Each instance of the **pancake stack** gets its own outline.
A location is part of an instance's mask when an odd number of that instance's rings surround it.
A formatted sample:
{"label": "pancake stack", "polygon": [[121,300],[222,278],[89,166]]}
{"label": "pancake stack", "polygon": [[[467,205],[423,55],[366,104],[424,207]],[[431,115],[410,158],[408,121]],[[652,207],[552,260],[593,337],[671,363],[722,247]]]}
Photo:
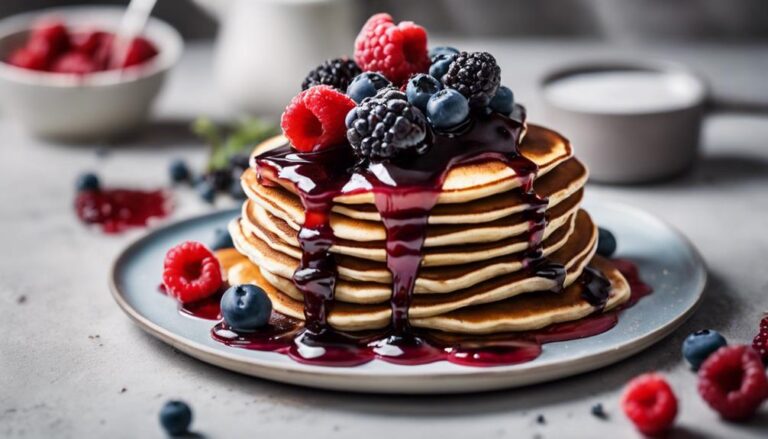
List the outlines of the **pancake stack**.
{"label": "pancake stack", "polygon": [[[607,311],[627,301],[630,293],[628,283],[610,262],[596,255],[597,229],[588,213],[580,208],[588,171],[574,156],[569,142],[557,133],[539,126],[529,125],[519,148],[521,154],[539,167],[532,187],[536,194],[547,201],[543,236],[539,245],[531,240],[530,207],[520,189],[525,180],[502,162],[493,160],[454,167],[449,171],[428,221],[422,260],[408,314],[411,326],[463,334],[483,334],[540,329],[554,323],[578,320],[593,313]],[[241,179],[248,198],[243,204],[241,217],[229,225],[236,248],[245,258],[228,262],[225,267],[230,283],[253,283],[262,287],[271,298],[276,312],[298,319],[304,319],[304,298],[292,280],[302,255],[297,236],[306,215],[296,188],[285,180],[267,175],[259,177],[255,169],[246,170]],[[370,191],[335,196],[330,221],[335,241],[329,250],[336,260],[338,278],[327,323],[337,330],[353,332],[387,328],[391,319],[392,276],[386,266],[386,232]],[[600,303],[590,300],[582,273],[588,265],[610,282],[608,297]],[[531,250],[540,250],[547,264],[564,267],[565,276],[550,276],[530,263]],[[254,156],[286,144],[287,140],[280,135],[256,147]]]}

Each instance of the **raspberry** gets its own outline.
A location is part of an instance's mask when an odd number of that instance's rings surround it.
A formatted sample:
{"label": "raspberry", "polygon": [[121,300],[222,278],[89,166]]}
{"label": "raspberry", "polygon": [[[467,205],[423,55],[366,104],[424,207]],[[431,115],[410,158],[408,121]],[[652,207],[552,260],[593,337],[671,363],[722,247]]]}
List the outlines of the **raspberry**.
{"label": "raspberry", "polygon": [[672,390],[664,378],[656,373],[648,373],[639,376],[630,381],[623,395],[621,404],[626,415],[635,425],[638,430],[647,435],[657,435],[669,429],[672,425],[677,414],[677,400]]}
{"label": "raspberry", "polygon": [[42,41],[46,43],[50,50],[51,56],[57,56],[67,51],[70,45],[70,37],[67,29],[64,24],[56,20],[44,20],[35,24],[31,32],[30,41]]}
{"label": "raspberry", "polygon": [[321,85],[312,87],[300,93],[291,100],[281,117],[281,126],[285,135],[290,141],[294,148],[303,152],[312,152],[344,141],[346,130],[344,121],[347,114],[356,104],[347,96],[327,85]]}
{"label": "raspberry", "polygon": [[97,70],[96,66],[88,56],[79,52],[69,52],[58,58],[52,67],[52,72],[83,75],[86,74],[91,73]]}
{"label": "raspberry", "polygon": [[43,71],[47,69],[47,60],[45,55],[38,51],[30,50],[27,46],[13,51],[8,60],[10,64],[20,68]]}
{"label": "raspberry", "polygon": [[183,303],[193,302],[210,296],[217,292],[223,284],[221,269],[218,261],[211,251],[199,242],[187,241],[172,248],[167,252],[164,262],[163,283],[169,295],[173,296]]}
{"label": "raspberry", "polygon": [[760,355],[762,360],[764,364],[768,364],[768,317],[764,317],[760,323],[760,328],[758,334],[754,338],[752,344],[752,348]]}
{"label": "raspberry", "polygon": [[741,421],[750,418],[768,396],[768,381],[759,354],[747,346],[742,345],[722,347],[711,355],[702,365],[699,371],[698,391],[702,398],[725,419],[733,421]]}
{"label": "raspberry", "polygon": [[383,160],[392,158],[406,151],[422,152],[423,141],[426,136],[426,119],[419,109],[407,102],[406,94],[393,87],[389,87],[381,90],[373,97],[366,99],[347,116],[347,138],[355,152],[361,159],[375,160]]}
{"label": "raspberry", "polygon": [[362,72],[362,71],[354,61],[346,58],[339,58],[335,59],[327,60],[313,70],[309,72],[302,84],[302,91],[316,85],[329,85],[342,92],[346,92],[348,86],[353,79]]}
{"label": "raspberry", "polygon": [[430,61],[427,48],[427,35],[425,29],[409,21],[405,21],[395,25],[390,14],[381,13],[372,16],[364,25],[355,41],[355,59],[358,65],[365,71],[380,72],[396,85],[401,85],[412,75],[418,73],[426,73],[430,66]]}
{"label": "raspberry", "polygon": [[141,37],[137,37],[132,40],[127,50],[125,59],[123,61],[121,67],[125,68],[142,63],[157,55],[158,51],[154,45],[146,39]]}
{"label": "raspberry", "polygon": [[442,77],[442,81],[447,88],[452,88],[458,91],[468,99],[471,107],[476,108],[487,107],[499,88],[501,71],[494,57],[486,52],[461,52],[450,65],[446,74]]}

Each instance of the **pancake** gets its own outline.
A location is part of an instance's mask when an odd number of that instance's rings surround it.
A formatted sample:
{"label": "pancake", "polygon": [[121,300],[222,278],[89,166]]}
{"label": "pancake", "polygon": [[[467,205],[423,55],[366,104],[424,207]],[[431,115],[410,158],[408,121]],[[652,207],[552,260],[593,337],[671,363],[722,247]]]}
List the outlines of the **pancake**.
{"label": "pancake", "polygon": [[[451,169],[447,174],[437,200],[437,204],[454,203],[462,203],[506,192],[521,186],[522,180],[515,170],[500,161],[488,161],[457,166]],[[543,127],[529,124],[526,134],[519,148],[521,154],[536,164],[539,168],[538,177],[543,176],[565,161],[572,157],[573,152],[570,143],[558,133]],[[334,197],[334,202],[344,204],[374,204],[374,196],[371,190],[365,190],[352,194],[344,194]],[[288,143],[284,136],[277,136],[257,146],[254,152],[255,156]],[[296,194],[296,188],[291,184],[268,173],[262,175]]]}
{"label": "pancake", "polygon": [[[512,190],[488,197],[460,204],[439,204],[432,209],[428,220],[428,224],[472,224],[490,222],[528,209],[530,206],[517,190]],[[275,216],[294,224],[304,224],[304,209],[298,196],[279,186],[270,187],[260,184],[255,171],[251,169],[244,171],[241,179],[244,190],[250,199]],[[536,193],[548,200],[550,209],[582,189],[588,177],[588,173],[584,165],[575,158],[571,158],[561,164],[553,171],[542,177],[536,179],[534,186]],[[347,233],[345,229],[354,229],[355,223],[348,219],[379,222],[381,218],[375,206],[371,204],[345,205],[337,203],[332,208],[331,225],[342,236]]]}
{"label": "pancake", "polygon": [[[463,225],[428,225],[424,248],[467,244],[493,242],[527,233],[530,229],[530,216],[524,212],[505,217],[491,222],[469,226]],[[338,219],[330,221],[336,240],[331,251],[338,253],[378,260],[384,260],[386,256],[384,252],[386,235],[386,231],[382,223],[352,219],[339,215],[332,215]],[[270,213],[259,204],[249,201],[244,202],[242,216],[249,224],[263,228],[275,234],[285,243],[299,248],[297,234],[301,226],[291,221],[287,221]],[[553,208],[547,211],[549,222],[545,237],[562,225],[578,208],[583,196],[583,190],[579,190]]]}

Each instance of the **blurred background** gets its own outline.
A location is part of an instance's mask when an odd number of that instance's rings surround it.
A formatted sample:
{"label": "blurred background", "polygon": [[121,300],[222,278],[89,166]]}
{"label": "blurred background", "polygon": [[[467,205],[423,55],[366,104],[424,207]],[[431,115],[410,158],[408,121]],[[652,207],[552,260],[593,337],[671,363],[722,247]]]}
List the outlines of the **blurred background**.
{"label": "blurred background", "polygon": [[[562,37],[586,39],[603,39],[615,41],[674,40],[716,40],[726,42],[739,42],[768,39],[768,2],[763,0],[487,0],[357,0],[359,21],[375,12],[388,11],[395,17],[406,17],[421,24],[434,33],[456,33],[468,37],[477,36]],[[205,11],[224,11],[237,0],[174,0],[158,2],[154,14],[176,27],[186,39],[199,39],[212,38],[216,33],[217,21]],[[74,0],[3,0],[0,4],[0,17],[32,9],[71,4],[128,4],[127,0],[78,1]]]}

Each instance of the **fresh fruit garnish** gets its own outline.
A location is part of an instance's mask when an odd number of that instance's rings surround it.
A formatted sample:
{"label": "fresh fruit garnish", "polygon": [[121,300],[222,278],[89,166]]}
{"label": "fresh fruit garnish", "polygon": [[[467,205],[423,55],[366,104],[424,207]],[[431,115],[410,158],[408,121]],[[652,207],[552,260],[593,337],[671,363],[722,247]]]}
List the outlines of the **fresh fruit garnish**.
{"label": "fresh fruit garnish", "polygon": [[499,88],[501,71],[494,57],[486,52],[461,52],[452,62],[447,72],[440,78],[446,88],[451,88],[457,90],[469,100],[470,107],[477,108],[483,108],[487,106]]}
{"label": "fresh fruit garnish", "polygon": [[760,355],[762,360],[764,364],[768,364],[768,316],[761,318],[761,320],[758,334],[754,338],[752,344],[753,349]]}
{"label": "fresh fruit garnish", "polygon": [[233,329],[237,331],[252,331],[267,325],[272,311],[272,304],[270,299],[262,289],[254,285],[248,284],[231,286],[224,294],[221,299],[221,311],[224,321]]}
{"label": "fresh fruit garnish", "polygon": [[281,126],[285,135],[289,140],[294,148],[303,152],[317,151],[343,142],[346,131],[344,120],[346,115],[355,105],[354,101],[334,88],[326,85],[312,87],[298,94],[286,108],[281,118]]}
{"label": "fresh fruit garnish", "polygon": [[623,394],[621,404],[624,412],[640,432],[647,435],[657,435],[666,431],[672,426],[678,411],[677,400],[671,388],[663,377],[656,373],[647,373],[636,377],[629,382]]}
{"label": "fresh fruit garnish", "polygon": [[358,104],[362,102],[366,98],[375,96],[378,91],[391,85],[389,80],[379,73],[373,72],[364,72],[353,79],[347,89],[347,95]]}
{"label": "fresh fruit garnish", "polygon": [[171,162],[169,169],[169,174],[171,181],[175,183],[186,182],[190,181],[192,175],[190,170],[187,164],[184,160],[180,159],[176,159]]}
{"label": "fresh fruit garnish", "polygon": [[435,78],[426,74],[417,74],[409,79],[406,86],[406,94],[409,102],[418,108],[423,112],[425,112],[427,103],[430,97],[442,89],[442,84]]}
{"label": "fresh fruit garnish", "polygon": [[438,46],[429,50],[428,55],[433,64],[436,60],[441,59],[449,58],[459,54],[461,52],[457,49],[449,46]]}
{"label": "fresh fruit garnish", "polygon": [[442,80],[443,76],[447,73],[453,60],[457,57],[457,54],[447,53],[448,52],[439,54],[433,58],[429,70],[429,74],[434,77]]}
{"label": "fresh fruit garnish", "polygon": [[111,43],[112,35],[106,32],[98,30],[94,30],[86,32],[72,35],[72,49],[76,51],[84,54],[92,58],[105,45]]}
{"label": "fresh fruit garnish", "polygon": [[417,153],[422,150],[427,128],[425,118],[419,109],[408,103],[406,94],[392,87],[381,90],[375,97],[366,100],[352,110],[346,120],[348,128],[347,133],[347,138],[358,157],[362,159],[376,161],[390,159],[405,152],[413,151]]}
{"label": "fresh fruit garnish", "polygon": [[132,40],[127,49],[125,58],[120,67],[125,68],[143,63],[154,57],[158,54],[158,50],[151,42],[144,38],[140,37],[137,37]]}
{"label": "fresh fruit garnish", "polygon": [[100,182],[98,177],[93,173],[85,173],[78,176],[76,182],[76,189],[78,192],[99,190],[100,186]]}
{"label": "fresh fruit garnish", "polygon": [[207,178],[203,178],[196,182],[194,188],[197,193],[202,200],[210,204],[214,203],[216,195],[216,190],[211,182]]}
{"label": "fresh fruit garnish", "polygon": [[427,34],[424,28],[409,21],[400,22],[396,25],[389,14],[381,13],[372,16],[364,25],[355,41],[355,59],[358,65],[365,71],[380,72],[395,84],[399,85],[403,83],[412,75],[418,73],[426,73],[429,68],[430,64],[427,48]]}
{"label": "fresh fruit garnish", "polygon": [[199,242],[187,241],[172,248],[167,252],[164,262],[163,283],[169,295],[173,296],[183,303],[193,302],[210,296],[216,293],[223,283],[220,266],[218,261],[211,251]]}
{"label": "fresh fruit garnish", "polygon": [[344,57],[324,61],[323,63],[308,73],[302,84],[302,90],[306,90],[312,86],[321,85],[328,85],[338,90],[343,93],[346,92],[351,81],[363,71],[360,68],[354,61]]}
{"label": "fresh fruit garnish", "polygon": [[161,425],[169,435],[178,436],[188,433],[192,420],[192,411],[187,403],[180,401],[168,401],[162,408],[159,415],[159,418]]}
{"label": "fresh fruit garnish", "polygon": [[99,70],[90,57],[80,52],[68,52],[56,59],[52,66],[51,71],[58,73],[62,73],[82,75],[92,73]]}
{"label": "fresh fruit garnish", "polygon": [[20,68],[35,70],[44,70],[47,68],[48,62],[46,54],[42,52],[34,50],[28,47],[23,47],[13,51],[8,60],[9,64],[13,65]]}
{"label": "fresh fruit garnish", "polygon": [[489,105],[492,110],[505,115],[509,115],[513,111],[514,107],[514,95],[511,89],[505,86],[500,86],[495,96],[491,100]]}
{"label": "fresh fruit garnish", "polygon": [[617,241],[614,235],[610,230],[600,227],[598,229],[598,244],[596,252],[600,255],[607,258],[613,256],[617,248]]}
{"label": "fresh fruit garnish", "polygon": [[217,228],[214,232],[214,237],[211,246],[212,251],[219,250],[227,248],[231,248],[235,246],[234,245],[231,235],[226,228]]}
{"label": "fresh fruit garnish", "polygon": [[689,363],[693,370],[698,370],[702,363],[714,352],[727,344],[726,340],[721,334],[714,330],[704,329],[695,332],[689,335],[684,341],[682,347],[682,352],[684,357]]}
{"label": "fresh fruit garnish", "polygon": [[701,366],[698,373],[698,391],[702,398],[725,419],[733,421],[742,421],[752,417],[759,407],[768,396],[768,380],[765,373],[764,366],[758,353],[746,345],[735,345],[722,347],[710,355]]}
{"label": "fresh fruit garnish", "polygon": [[49,56],[56,56],[63,53],[69,49],[70,43],[70,36],[68,30],[62,22],[55,20],[44,20],[35,24],[31,30],[30,41],[44,42],[48,45],[49,51]]}
{"label": "fresh fruit garnish", "polygon": [[453,89],[444,89],[431,96],[427,104],[426,113],[431,125],[438,129],[449,129],[459,125],[469,117],[470,110],[468,100],[460,93]]}

